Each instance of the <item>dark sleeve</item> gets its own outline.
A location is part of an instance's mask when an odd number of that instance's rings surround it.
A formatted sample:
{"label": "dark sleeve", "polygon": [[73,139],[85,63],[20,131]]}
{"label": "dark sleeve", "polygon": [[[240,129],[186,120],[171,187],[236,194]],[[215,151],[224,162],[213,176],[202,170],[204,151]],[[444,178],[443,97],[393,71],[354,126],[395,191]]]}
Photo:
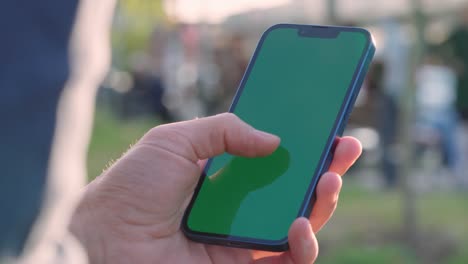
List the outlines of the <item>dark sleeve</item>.
{"label": "dark sleeve", "polygon": [[14,0],[0,0],[0,156],[0,255],[5,253],[19,255],[37,216],[42,202],[53,135],[55,127],[55,121],[58,100],[69,73],[68,60],[68,46],[77,6],[77,0],[46,0],[36,1]]}

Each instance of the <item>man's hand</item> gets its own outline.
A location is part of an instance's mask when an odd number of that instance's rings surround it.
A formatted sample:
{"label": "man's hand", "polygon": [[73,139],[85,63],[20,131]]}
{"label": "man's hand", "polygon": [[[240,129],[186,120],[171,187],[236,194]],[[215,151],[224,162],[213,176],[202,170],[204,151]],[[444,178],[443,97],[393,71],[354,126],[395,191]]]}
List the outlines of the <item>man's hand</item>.
{"label": "man's hand", "polygon": [[222,114],[216,116],[159,126],[151,130],[116,163],[88,186],[71,224],[71,229],[87,249],[91,263],[252,263],[313,263],[318,253],[318,245],[314,234],[320,230],[334,212],[342,182],[341,177],[360,155],[361,147],[359,142],[352,138],[341,138],[336,148],[334,158],[329,171],[322,176],[317,188],[317,199],[310,219],[300,218],[293,223],[289,232],[290,250],[281,254],[200,244],[187,240],[180,230],[180,223],[184,212],[190,200],[201,173],[202,160],[227,152],[235,155],[252,157],[269,155],[278,147],[280,141],[278,137],[254,129],[232,114]]}

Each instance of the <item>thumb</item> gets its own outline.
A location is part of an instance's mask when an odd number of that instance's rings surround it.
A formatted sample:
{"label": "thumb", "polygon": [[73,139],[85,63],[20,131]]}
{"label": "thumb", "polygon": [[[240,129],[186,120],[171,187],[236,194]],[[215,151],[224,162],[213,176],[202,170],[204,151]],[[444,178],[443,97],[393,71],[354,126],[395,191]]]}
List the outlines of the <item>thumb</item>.
{"label": "thumb", "polygon": [[280,140],[277,136],[257,130],[244,122],[232,113],[225,113],[214,116],[159,126],[150,131],[142,140],[156,142],[158,146],[194,162],[216,156],[226,152],[236,155],[249,157],[264,156],[272,153],[278,147]]}

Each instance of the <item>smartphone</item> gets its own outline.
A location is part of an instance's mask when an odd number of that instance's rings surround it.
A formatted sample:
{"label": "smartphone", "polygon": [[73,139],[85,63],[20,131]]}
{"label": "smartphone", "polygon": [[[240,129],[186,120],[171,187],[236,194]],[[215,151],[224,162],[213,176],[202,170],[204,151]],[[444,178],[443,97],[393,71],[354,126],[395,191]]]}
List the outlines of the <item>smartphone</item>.
{"label": "smartphone", "polygon": [[282,139],[279,148],[267,157],[248,158],[224,154],[210,159],[206,165],[186,211],[181,226],[188,239],[204,243],[271,251],[284,251],[288,249],[288,230],[295,219],[302,216],[309,217],[313,204],[314,191],[321,174],[327,170],[332,159],[335,140],[343,131],[374,53],[375,49],[370,33],[363,28],[285,24],[279,24],[271,27],[263,34],[241,82],[229,111],[254,127],[277,135]]}

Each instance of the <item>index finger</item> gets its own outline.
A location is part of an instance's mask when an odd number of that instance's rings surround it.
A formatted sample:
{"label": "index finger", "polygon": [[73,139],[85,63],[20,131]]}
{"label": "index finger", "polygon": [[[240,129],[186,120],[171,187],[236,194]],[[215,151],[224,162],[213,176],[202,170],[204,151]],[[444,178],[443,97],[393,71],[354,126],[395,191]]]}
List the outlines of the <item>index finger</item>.
{"label": "index finger", "polygon": [[342,183],[339,175],[343,175],[354,163],[360,155],[362,151],[361,143],[357,139],[350,137],[345,137],[340,139],[335,150],[333,160],[328,172],[323,175],[322,176],[318,184],[316,192],[316,200],[310,218],[310,220],[315,232],[319,231],[325,224],[329,220],[337,206],[338,198]]}
{"label": "index finger", "polygon": [[340,175],[345,174],[347,170],[351,167],[362,153],[362,147],[360,141],[353,137],[343,137],[339,139],[339,140],[335,150],[332,162],[329,168],[329,171],[334,172]]}

